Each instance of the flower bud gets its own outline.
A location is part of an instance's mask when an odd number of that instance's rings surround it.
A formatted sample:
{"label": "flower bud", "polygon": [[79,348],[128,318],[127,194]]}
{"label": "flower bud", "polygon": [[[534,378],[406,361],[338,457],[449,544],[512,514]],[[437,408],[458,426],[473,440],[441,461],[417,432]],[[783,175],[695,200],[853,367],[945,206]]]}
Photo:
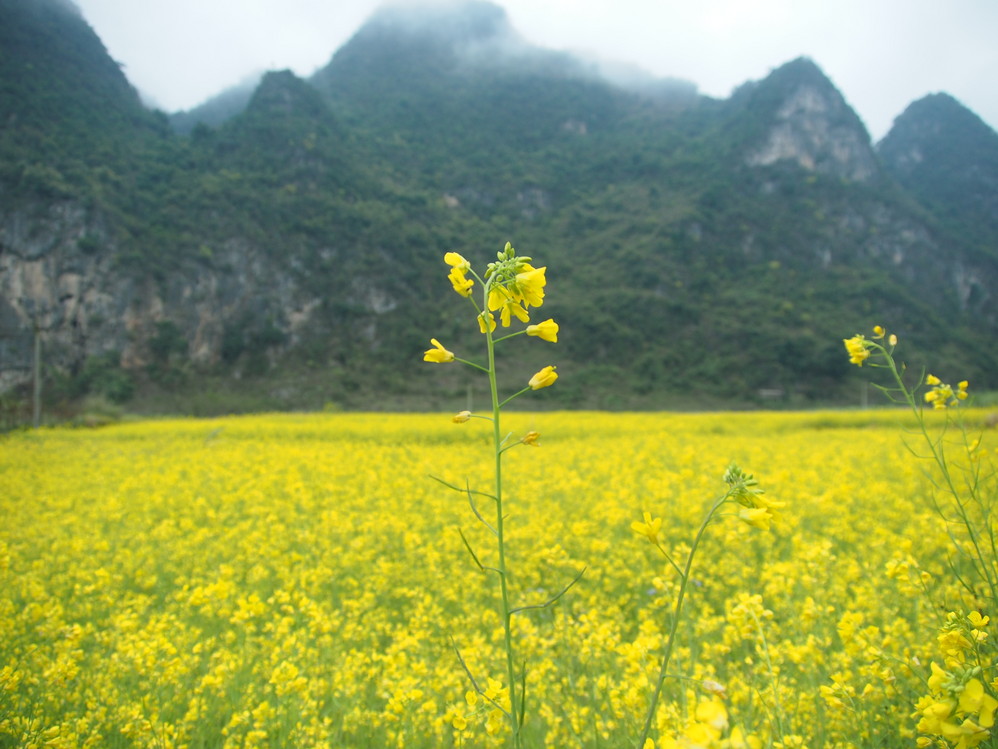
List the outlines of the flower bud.
{"label": "flower bud", "polygon": [[535,390],[550,386],[557,380],[558,375],[555,371],[556,367],[552,366],[547,366],[533,375],[528,383],[531,389]]}

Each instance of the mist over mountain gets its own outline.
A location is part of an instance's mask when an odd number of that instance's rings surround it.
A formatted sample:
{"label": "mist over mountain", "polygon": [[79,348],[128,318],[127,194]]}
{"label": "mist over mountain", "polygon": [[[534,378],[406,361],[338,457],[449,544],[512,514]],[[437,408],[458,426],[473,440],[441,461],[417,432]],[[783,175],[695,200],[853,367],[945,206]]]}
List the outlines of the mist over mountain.
{"label": "mist over mountain", "polygon": [[182,134],[188,134],[199,124],[215,128],[237,115],[246,108],[264,74],[250,76],[240,83],[225,90],[190,110],[172,113],[169,119],[174,130]]}
{"label": "mist over mountain", "polygon": [[16,401],[29,379],[35,330],[44,343],[48,398],[53,406],[92,393],[146,408],[204,412],[291,407],[444,408],[469,395],[466,372],[424,366],[420,356],[432,335],[458,351],[480,344],[461,299],[450,296],[441,256],[456,249],[480,266],[507,241],[548,266],[549,288],[543,312],[563,326],[557,347],[524,345],[504,366],[518,373],[556,362],[563,377],[537,401],[543,407],[692,407],[852,402],[859,388],[840,339],[882,323],[901,335],[909,363],[984,388],[998,386],[998,301],[990,291],[998,280],[998,135],[949,96],[914,103],[876,150],[856,113],[811,60],[796,59],[718,101],[679,81],[615,82],[590,61],[525,44],[499,7],[486,2],[381,9],[308,80],[286,71],[267,72],[255,86],[174,119],[147,110],[83,19],[55,0],[0,0],[0,388]]}

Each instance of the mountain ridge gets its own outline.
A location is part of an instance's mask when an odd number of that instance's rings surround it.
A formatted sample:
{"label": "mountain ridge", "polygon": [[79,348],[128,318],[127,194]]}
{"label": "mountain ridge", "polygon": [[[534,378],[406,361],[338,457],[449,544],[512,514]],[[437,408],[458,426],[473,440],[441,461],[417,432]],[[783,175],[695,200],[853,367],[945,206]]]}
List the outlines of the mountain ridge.
{"label": "mountain ridge", "polygon": [[[457,249],[479,264],[507,240],[550,266],[551,289],[544,309],[564,326],[556,355],[563,378],[541,402],[564,407],[678,407],[697,404],[757,404],[776,391],[785,405],[840,401],[854,386],[839,340],[875,323],[893,326],[915,353],[943,357],[961,378],[994,388],[998,337],[995,299],[986,293],[998,276],[991,252],[998,235],[967,234],[894,178],[871,143],[866,129],[825,74],[809,59],[794,60],[722,101],[681,90],[664,99],[613,86],[563,54],[516,50],[514,65],[490,53],[462,66],[454,49],[511,37],[487,3],[472,3],[456,20],[456,46],[415,37],[407,50],[393,29],[366,27],[309,80],[284,70],[265,74],[243,111],[213,128],[195,126],[187,138],[169,133],[164,117],[113,118],[103,132],[65,141],[62,162],[31,142],[0,132],[0,195],[0,389],[27,382],[33,328],[44,331],[53,400],[97,392],[126,401],[134,392],[179,398],[211,381],[225,390],[264,393],[254,407],[317,407],[330,400],[351,407],[433,407],[442,396],[468,387],[458,371],[428,373],[418,360],[431,334],[455,347],[475,345],[477,334],[463,323],[457,304],[439,303],[446,286],[439,265],[444,252]],[[45,169],[74,173],[57,194],[27,177]],[[47,81],[54,95],[76,96],[73,75],[53,73]],[[96,160],[81,145],[96,136],[119,148]],[[551,351],[527,347],[518,366],[544,366]],[[85,117],[61,123],[36,122],[57,139],[68,124],[88,127]],[[236,408],[223,394],[204,410]],[[132,94],[120,89],[122,111],[132,111]],[[11,97],[12,112],[32,112],[30,96],[21,107]]]}

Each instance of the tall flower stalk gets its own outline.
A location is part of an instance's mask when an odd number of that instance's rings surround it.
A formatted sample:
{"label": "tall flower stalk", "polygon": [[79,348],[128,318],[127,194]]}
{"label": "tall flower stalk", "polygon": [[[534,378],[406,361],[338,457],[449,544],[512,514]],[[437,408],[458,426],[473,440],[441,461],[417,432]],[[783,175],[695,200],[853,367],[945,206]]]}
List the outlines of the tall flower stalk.
{"label": "tall flower stalk", "polygon": [[[872,367],[886,368],[894,384],[887,386],[874,385],[891,400],[905,404],[912,412],[916,420],[918,431],[928,451],[927,457],[935,464],[941,479],[934,482],[951,500],[951,508],[943,508],[937,501],[935,509],[943,518],[954,517],[966,535],[967,545],[955,544],[959,556],[969,557],[973,574],[978,580],[960,580],[973,596],[987,596],[992,605],[998,604],[998,543],[992,522],[995,498],[981,486],[980,466],[974,455],[977,443],[968,436],[961,421],[948,416],[942,429],[935,433],[930,430],[924,411],[924,406],[931,406],[933,411],[950,411],[968,398],[969,381],[961,381],[954,387],[932,374],[923,374],[911,388],[905,382],[903,365],[899,366],[894,355],[897,337],[878,325],[874,327],[872,339],[859,334],[843,341],[851,362],[861,367],[865,363]],[[946,453],[947,431],[953,426],[961,434],[958,443],[967,456],[969,468],[961,481]]]}
{"label": "tall flower stalk", "polygon": [[[727,491],[714,501],[705,516],[696,534],[682,566],[678,564],[662,545],[659,536],[663,520],[645,511],[644,522],[632,522],[632,530],[644,537],[660,551],[670,566],[679,576],[680,584],[674,605],[669,631],[642,730],[637,743],[638,749],[654,746],[652,732],[665,682],[670,675],[669,668],[674,649],[686,594],[695,556],[707,529],[715,519],[725,514],[735,515],[744,522],[755,527],[768,530],[772,522],[779,519],[781,510],[786,503],[765,497],[756,480],[751,474],[745,474],[736,464],[731,464],[722,478],[728,487]],[[712,740],[721,740],[720,730],[715,727],[706,729]],[[737,512],[721,513],[722,508],[729,504],[738,507]]]}
{"label": "tall flower stalk", "polygon": [[[938,477],[931,479],[939,495],[932,498],[934,508],[944,522],[954,550],[949,569],[979,610],[965,611],[966,601],[956,601],[936,639],[943,666],[934,660],[929,663],[930,675],[924,679],[925,690],[915,705],[919,746],[953,747],[963,749],[983,745],[991,746],[998,706],[998,671],[993,642],[984,630],[991,618],[983,613],[998,605],[998,540],[994,520],[998,498],[998,476],[992,471],[982,473],[980,439],[971,439],[960,416],[953,409],[968,398],[969,383],[965,380],[952,387],[933,374],[921,374],[911,387],[904,381],[905,368],[895,360],[896,337],[877,325],[870,339],[860,333],[843,341],[851,363],[887,369],[894,383],[878,387],[892,400],[907,405],[915,417],[919,434],[929,453],[919,453],[935,465]],[[946,412],[943,423],[939,429],[930,430],[924,407]],[[962,458],[954,463],[952,455],[962,453]]]}
{"label": "tall flower stalk", "polygon": [[[511,746],[521,746],[526,703],[526,672],[523,663],[518,674],[512,623],[514,615],[525,610],[548,607],[561,597],[580,577],[582,572],[556,595],[542,602],[518,606],[512,605],[503,490],[503,456],[506,451],[521,444],[535,445],[538,434],[532,431],[515,442],[502,432],[501,410],[514,399],[528,392],[553,385],[558,377],[555,366],[546,366],[531,377],[525,387],[502,399],[496,369],[496,345],[523,334],[556,344],[559,327],[552,319],[530,325],[530,310],[543,304],[547,267],[535,268],[530,263],[531,258],[517,256],[513,247],[507,242],[496,261],[488,265],[484,276],[478,274],[464,257],[454,252],[445,253],[444,260],[450,267],[448,278],[455,292],[468,299],[473,308],[478,327],[485,340],[486,365],[458,357],[433,338],[423,360],[433,363],[462,363],[482,372],[488,377],[491,406],[489,414],[478,414],[463,410],[453,417],[454,423],[465,423],[475,418],[491,421],[494,458],[494,479],[491,492],[477,491],[440,481],[450,488],[465,494],[475,516],[494,536],[497,550],[497,567],[484,566],[468,540],[461,532],[462,541],[478,568],[495,574],[498,579],[498,611],[504,631],[504,668],[507,685],[504,689],[494,679],[477,679],[456,646],[454,650],[473,687],[467,696],[468,705],[476,706],[481,702],[487,709],[486,731],[491,734],[498,733],[503,717],[509,726]],[[494,510],[491,522],[480,512],[476,498],[492,499]],[[514,318],[527,327],[496,336],[497,327],[509,328]],[[481,288],[481,304],[473,297],[476,282]]]}

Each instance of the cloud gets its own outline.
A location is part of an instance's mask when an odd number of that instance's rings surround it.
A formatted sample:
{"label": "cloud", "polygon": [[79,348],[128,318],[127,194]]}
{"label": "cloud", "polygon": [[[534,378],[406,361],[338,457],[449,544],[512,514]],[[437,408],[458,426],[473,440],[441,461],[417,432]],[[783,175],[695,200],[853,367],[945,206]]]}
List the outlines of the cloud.
{"label": "cloud", "polygon": [[[998,125],[998,99],[993,94],[993,71],[998,69],[998,47],[992,38],[998,26],[998,4],[992,0],[877,0],[838,0],[834,3],[788,0],[501,0],[515,29],[529,41],[548,48],[586,52],[592,57],[635,65],[659,76],[690,80],[705,94],[723,98],[744,81],[758,79],[787,61],[805,54],[821,66],[864,120],[876,139],[884,135],[893,120],[909,103],[929,93],[946,90],[994,126]],[[170,110],[190,108],[258,70],[288,68],[305,77],[324,64],[379,6],[376,0],[333,2],[325,0],[78,0],[78,4],[115,59],[124,63],[131,82]]]}

